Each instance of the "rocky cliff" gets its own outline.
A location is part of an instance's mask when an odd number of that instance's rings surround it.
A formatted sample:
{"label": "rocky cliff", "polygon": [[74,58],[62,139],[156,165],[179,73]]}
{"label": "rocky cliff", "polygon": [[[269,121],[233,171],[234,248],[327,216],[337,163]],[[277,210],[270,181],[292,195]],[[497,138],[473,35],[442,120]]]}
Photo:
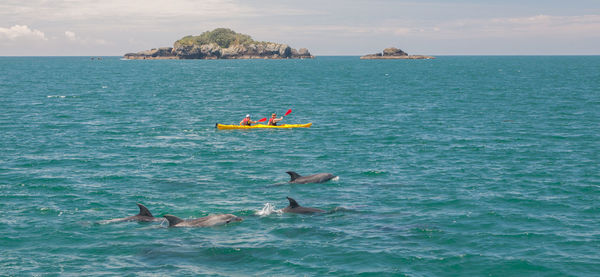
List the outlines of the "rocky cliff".
{"label": "rocky cliff", "polygon": [[188,36],[176,41],[172,47],[165,47],[137,52],[124,54],[124,59],[278,59],[301,58],[314,58],[306,48],[302,48],[297,50],[285,44],[281,44],[269,42],[260,42],[252,40],[250,36],[237,33],[229,29],[220,28],[212,31],[208,31],[198,36]]}
{"label": "rocky cliff", "polygon": [[405,52],[397,48],[391,47],[383,50],[383,53],[379,53],[364,55],[366,56],[361,56],[360,59],[434,59],[436,58],[432,56],[416,55],[409,55]]}

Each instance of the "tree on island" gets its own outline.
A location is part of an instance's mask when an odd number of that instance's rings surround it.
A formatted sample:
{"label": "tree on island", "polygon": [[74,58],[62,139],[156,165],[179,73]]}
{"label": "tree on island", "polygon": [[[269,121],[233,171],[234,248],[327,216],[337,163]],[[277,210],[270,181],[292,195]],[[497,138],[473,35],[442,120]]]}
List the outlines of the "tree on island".
{"label": "tree on island", "polygon": [[201,35],[195,36],[190,35],[183,38],[175,42],[176,44],[183,45],[202,45],[214,43],[218,45],[222,48],[228,48],[233,45],[247,45],[253,43],[259,43],[252,39],[249,35],[238,33],[230,29],[226,28],[218,28],[211,31],[204,31]]}

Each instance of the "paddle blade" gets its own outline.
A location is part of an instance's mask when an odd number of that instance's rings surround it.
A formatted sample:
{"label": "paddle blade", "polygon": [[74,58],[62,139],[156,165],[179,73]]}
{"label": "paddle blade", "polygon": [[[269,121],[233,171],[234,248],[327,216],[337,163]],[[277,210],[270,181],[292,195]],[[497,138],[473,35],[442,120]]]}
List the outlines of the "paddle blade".
{"label": "paddle blade", "polygon": [[267,118],[261,118],[263,119],[259,119],[258,122],[263,122],[267,120]]}
{"label": "paddle blade", "polygon": [[285,113],[284,117],[285,116],[289,115],[292,111],[292,109],[290,109]]}

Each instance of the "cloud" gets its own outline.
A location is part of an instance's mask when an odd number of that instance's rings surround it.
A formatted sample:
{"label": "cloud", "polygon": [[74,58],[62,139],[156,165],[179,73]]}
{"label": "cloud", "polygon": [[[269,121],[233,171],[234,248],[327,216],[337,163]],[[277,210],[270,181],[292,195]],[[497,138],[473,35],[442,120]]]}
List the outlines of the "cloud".
{"label": "cloud", "polygon": [[[104,0],[100,1],[90,0],[30,0],[26,1],[14,0],[2,0],[0,4],[0,18],[10,21],[16,21],[26,19],[58,25],[69,26],[65,24],[76,25],[89,31],[93,30],[102,30],[148,28],[171,28],[176,24],[207,24],[207,22],[214,22],[218,25],[222,25],[219,21],[238,21],[244,19],[261,20],[269,16],[293,16],[324,15],[325,12],[307,7],[300,8],[295,5],[291,6],[285,3],[277,1],[265,3],[255,3],[237,0],[172,0],[168,1],[160,0]],[[198,32],[206,31],[202,29]]]}
{"label": "cloud", "polygon": [[20,39],[45,40],[47,39],[44,33],[40,31],[35,29],[31,29],[26,25],[15,25],[9,28],[4,28],[0,27],[0,40],[10,40],[12,41]]}
{"label": "cloud", "polygon": [[524,17],[513,17],[482,19],[468,19],[446,22],[435,26],[440,33],[448,35],[463,37],[528,37],[551,36],[598,36],[600,28],[600,15],[559,16],[541,15]]}
{"label": "cloud", "polygon": [[323,34],[351,37],[353,36],[360,37],[367,35],[393,35],[402,36],[423,31],[422,29],[414,27],[390,26],[389,27],[386,22],[385,26],[369,26],[357,25],[353,26],[349,25],[311,25],[293,26],[289,25],[269,26],[265,29],[266,31],[273,30],[278,30],[283,33],[295,33],[316,35]]}
{"label": "cloud", "polygon": [[65,31],[65,33],[64,33],[66,38],[71,41],[75,41],[76,40],[76,36],[74,32],[69,31]]}
{"label": "cloud", "polygon": [[64,34],[68,41],[76,43],[83,45],[105,45],[110,44],[110,43],[103,39],[85,37],[81,37],[77,35],[74,32],[70,31],[65,31]]}
{"label": "cloud", "polygon": [[46,1],[40,0],[24,1],[6,0],[6,3],[0,3],[0,16],[10,18],[33,18],[47,22],[65,22],[80,21],[87,22],[108,19],[112,21],[104,21],[105,24],[116,24],[115,20],[139,23],[146,23],[167,18],[175,19],[188,18],[225,18],[248,15],[260,15],[260,11],[237,3],[231,0],[205,0],[201,1],[189,0],[173,0],[169,1],[149,0],[130,0],[126,1],[116,0],[93,1],[87,0],[66,0]]}
{"label": "cloud", "polygon": [[354,24],[341,25],[337,24],[325,25],[305,25],[299,26],[289,25],[269,26],[269,28],[285,32],[301,33],[314,35],[331,34],[338,36],[354,37],[383,35],[401,37],[424,37],[437,38],[441,37],[454,38],[519,37],[554,36],[600,36],[600,15],[563,16],[535,15],[524,17],[513,17],[478,19],[463,19],[438,22],[420,22],[404,20],[386,20],[368,24]]}

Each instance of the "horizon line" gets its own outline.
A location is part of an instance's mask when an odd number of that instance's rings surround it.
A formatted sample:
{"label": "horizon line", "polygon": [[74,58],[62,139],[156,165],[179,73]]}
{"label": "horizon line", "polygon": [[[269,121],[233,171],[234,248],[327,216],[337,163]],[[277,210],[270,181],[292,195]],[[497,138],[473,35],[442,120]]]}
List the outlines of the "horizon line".
{"label": "horizon line", "polygon": [[[453,56],[600,56],[600,54],[427,54],[434,56],[444,56],[448,57]],[[124,55],[0,55],[0,57],[62,57],[124,57]],[[316,58],[317,57],[360,57],[365,55],[348,54],[350,55],[312,55]],[[201,59],[180,59],[183,60],[203,60]],[[250,59],[239,59],[242,60],[252,60]],[[226,60],[225,58],[221,60]],[[235,58],[231,60],[236,60]]]}

